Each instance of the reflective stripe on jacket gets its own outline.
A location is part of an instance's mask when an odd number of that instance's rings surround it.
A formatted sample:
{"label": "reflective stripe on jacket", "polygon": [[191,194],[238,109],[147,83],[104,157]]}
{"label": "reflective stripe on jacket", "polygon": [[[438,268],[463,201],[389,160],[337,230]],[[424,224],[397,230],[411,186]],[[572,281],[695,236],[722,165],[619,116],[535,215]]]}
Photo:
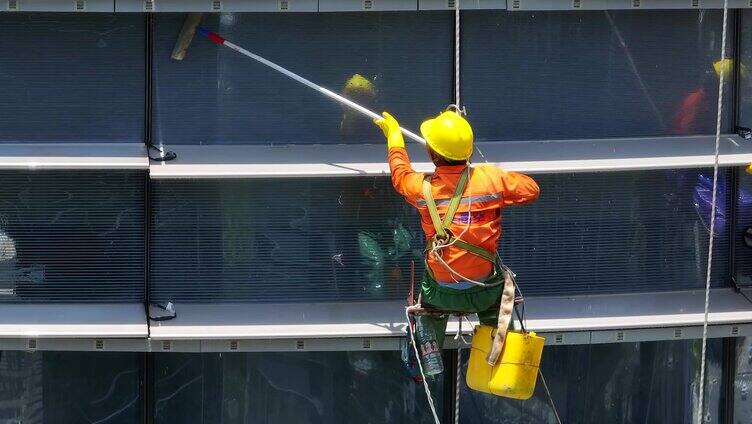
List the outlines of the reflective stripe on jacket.
{"label": "reflective stripe on jacket", "polygon": [[[481,165],[473,168],[461,202],[450,229],[455,236],[460,236],[469,223],[469,228],[460,239],[491,251],[495,251],[501,232],[501,210],[504,206],[524,204],[536,200],[540,191],[536,182],[529,176],[519,173],[506,171],[492,165]],[[424,174],[413,170],[406,148],[390,148],[388,156],[393,186],[411,204],[418,209],[421,215],[421,225],[428,241],[434,236],[435,232],[422,192]],[[443,258],[452,269],[470,279],[480,279],[492,273],[493,265],[484,259],[452,246],[443,250]],[[437,168],[432,177],[432,193],[438,208],[439,214],[443,216],[457,184],[459,178],[465,166],[442,166]],[[437,281],[448,282],[453,280],[451,273],[433,257],[429,257],[427,261]]]}

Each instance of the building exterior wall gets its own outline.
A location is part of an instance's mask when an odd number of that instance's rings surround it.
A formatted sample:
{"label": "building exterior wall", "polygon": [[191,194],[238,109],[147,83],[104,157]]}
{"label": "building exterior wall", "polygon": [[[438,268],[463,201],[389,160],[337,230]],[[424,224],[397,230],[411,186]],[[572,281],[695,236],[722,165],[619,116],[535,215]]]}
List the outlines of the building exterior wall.
{"label": "building exterior wall", "polygon": [[[173,302],[181,319],[182,305],[250,310],[272,304],[284,321],[310,305],[399,306],[407,295],[413,275],[421,276],[424,241],[416,212],[392,191],[388,176],[299,176],[284,169],[316,160],[313,156],[273,162],[295,148],[339,149],[382,144],[381,134],[369,121],[239,55],[196,38],[183,63],[169,59],[184,13],[14,13],[0,14],[0,308],[50,306],[113,308]],[[405,375],[397,348],[367,334],[330,334],[309,339],[270,334],[245,352],[240,341],[207,333],[178,340],[129,335],[116,339],[106,335],[42,337],[33,331],[0,335],[0,423],[273,423],[432,422],[423,390]],[[722,11],[717,9],[552,11],[462,10],[461,99],[474,126],[478,151],[473,160],[503,162],[505,157],[484,157],[486,147],[502,153],[536,142],[562,155],[584,139],[607,147],[618,138],[664,142],[667,137],[714,137],[718,83],[713,64],[721,55]],[[531,298],[687,293],[704,289],[710,221],[711,167],[656,167],[652,169],[534,174],[542,189],[541,200],[525,208],[505,210],[500,255],[517,272],[523,293]],[[425,10],[321,13],[208,13],[203,24],[245,47],[376,110],[389,110],[410,128],[454,102],[454,16],[451,11]],[[697,421],[701,340],[696,326],[664,336],[649,328],[634,341],[622,334],[609,343],[598,343],[588,328],[567,333],[568,341],[546,347],[542,369],[563,423],[681,423]],[[69,165],[69,169],[5,166],[13,152],[77,151],[84,156],[146,144],[175,153],[180,164],[183,152],[242,147],[269,148],[274,178],[149,178],[160,162],[131,167]],[[720,168],[711,286],[718,290],[752,286],[752,243],[744,240],[752,223],[752,178],[737,164]],[[708,345],[703,422],[749,423],[750,330],[744,321],[716,326]],[[532,399],[523,403],[472,392],[460,381],[460,403],[454,403],[455,361],[465,364],[468,350],[445,350],[447,374],[430,383],[445,423],[459,407],[461,423],[556,421],[541,381]],[[730,13],[728,57],[734,58],[734,69],[723,89],[721,132],[728,135],[750,125],[751,13],[737,8]],[[204,162],[221,166],[254,159],[207,155]],[[345,85],[356,73],[369,81],[370,88],[347,92]],[[387,154],[375,156],[353,148],[355,162],[383,163]],[[145,317],[139,318],[154,331],[169,324]],[[198,315],[194,324],[211,326],[219,317]],[[73,317],[57,315],[51,324],[72,325]],[[336,324],[346,325],[365,318],[344,316]],[[39,153],[64,163],[69,156]],[[275,348],[288,340],[294,348]]]}

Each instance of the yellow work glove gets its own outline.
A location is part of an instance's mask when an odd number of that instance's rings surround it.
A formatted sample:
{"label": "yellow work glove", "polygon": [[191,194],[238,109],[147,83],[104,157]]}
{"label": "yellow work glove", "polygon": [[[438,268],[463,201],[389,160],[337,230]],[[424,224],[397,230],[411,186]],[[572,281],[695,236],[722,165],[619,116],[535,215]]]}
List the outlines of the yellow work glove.
{"label": "yellow work glove", "polygon": [[404,139],[398,121],[393,116],[386,112],[382,112],[383,119],[374,119],[374,123],[381,128],[387,140],[388,148],[398,147],[403,148],[405,147]]}
{"label": "yellow work glove", "polygon": [[752,163],[750,163],[746,168],[746,172],[749,174],[752,174]]}

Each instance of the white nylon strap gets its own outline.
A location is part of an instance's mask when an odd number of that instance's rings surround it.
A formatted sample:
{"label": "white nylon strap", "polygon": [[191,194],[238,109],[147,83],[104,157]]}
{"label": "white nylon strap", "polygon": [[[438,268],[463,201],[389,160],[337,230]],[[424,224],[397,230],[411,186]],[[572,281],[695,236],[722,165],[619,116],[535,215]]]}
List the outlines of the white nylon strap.
{"label": "white nylon strap", "polygon": [[501,299],[496,334],[491,349],[486,358],[487,363],[492,366],[496,364],[501,353],[506,337],[507,332],[512,318],[515,296],[515,287],[514,280],[510,272],[504,271],[504,285]]}

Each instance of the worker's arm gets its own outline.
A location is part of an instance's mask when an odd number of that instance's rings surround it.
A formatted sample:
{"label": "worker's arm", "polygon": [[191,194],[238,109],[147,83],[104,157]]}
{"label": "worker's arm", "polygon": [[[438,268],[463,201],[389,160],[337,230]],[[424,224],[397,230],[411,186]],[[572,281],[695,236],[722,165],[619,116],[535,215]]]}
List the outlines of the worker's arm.
{"label": "worker's arm", "polygon": [[373,122],[382,129],[387,140],[388,150],[388,159],[391,173],[392,183],[396,191],[402,195],[409,201],[413,203],[422,196],[422,183],[425,175],[417,172],[412,168],[403,137],[399,124],[396,119],[386,112],[383,113],[384,118],[375,120]]}
{"label": "worker's arm", "polygon": [[502,170],[500,169],[501,176],[503,201],[505,205],[519,205],[529,203],[536,200],[539,196],[540,190],[539,186],[533,178],[524,174],[520,173]]}

